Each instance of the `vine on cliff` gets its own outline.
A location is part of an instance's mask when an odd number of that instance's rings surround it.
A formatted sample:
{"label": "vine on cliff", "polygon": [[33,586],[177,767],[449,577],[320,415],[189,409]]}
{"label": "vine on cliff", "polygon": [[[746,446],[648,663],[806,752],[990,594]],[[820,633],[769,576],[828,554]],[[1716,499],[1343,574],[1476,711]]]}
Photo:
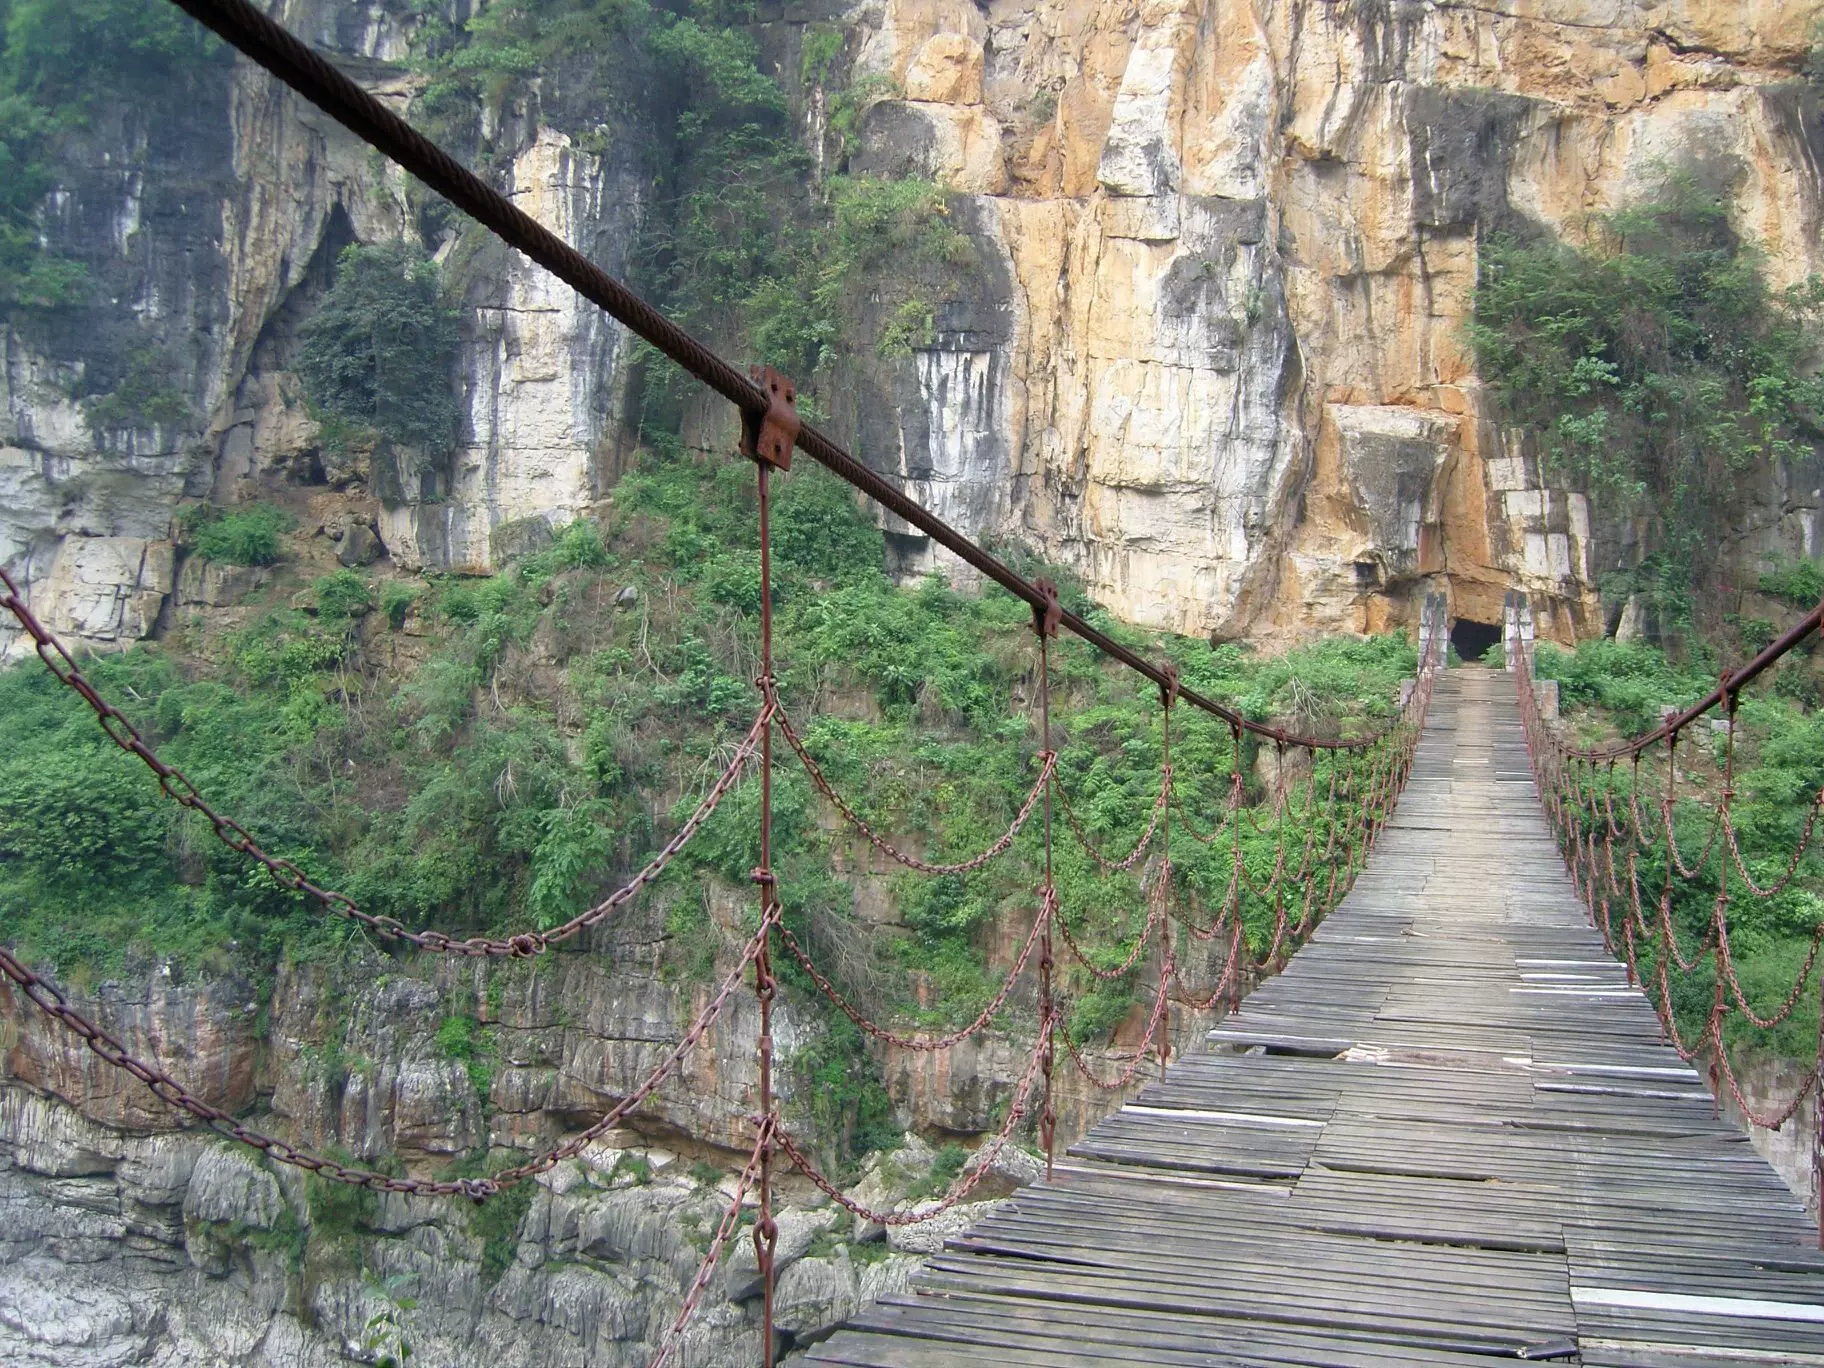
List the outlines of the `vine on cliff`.
{"label": "vine on cliff", "polygon": [[458,313],[444,297],[436,264],[402,243],[347,247],[338,258],[336,279],[319,309],[303,327],[298,369],[310,401],[339,425],[366,428],[395,443],[415,447],[432,457],[445,456],[455,443],[458,413],[451,382],[458,337]]}
{"label": "vine on cliff", "polygon": [[[826,24],[805,29],[795,67],[800,97],[826,95],[828,158],[815,156],[800,143],[791,94],[772,73],[751,6],[728,0],[671,5],[634,0],[521,0],[490,6],[460,26],[433,14],[420,27],[415,62],[429,78],[417,110],[445,136],[470,141],[478,158],[487,162],[509,150],[462,122],[478,105],[494,112],[486,127],[513,131],[510,110],[522,108],[563,129],[587,152],[635,154],[653,187],[633,265],[642,289],[695,332],[789,371],[799,382],[802,399],[814,403],[816,380],[840,356],[870,354],[894,361],[936,341],[936,297],[965,287],[976,262],[971,241],[953,224],[947,192],[931,181],[846,174],[858,117],[889,91],[881,77],[844,81],[842,31]],[[647,387],[644,429],[649,436],[678,430],[686,397],[666,368],[654,368]]]}
{"label": "vine on cliff", "polygon": [[1540,434],[1548,474],[1586,490],[1604,526],[1637,525],[1609,568],[1608,590],[1645,593],[1668,624],[1689,622],[1693,590],[1714,568],[1721,535],[1730,524],[1744,473],[1771,462],[1810,457],[1824,436],[1824,383],[1815,370],[1824,340],[1818,326],[1824,279],[1780,292],[1767,285],[1760,252],[1733,229],[1729,204],[1686,172],[1671,172],[1656,199],[1594,219],[1586,245],[1502,236],[1485,243],[1471,329],[1479,370],[1491,387],[1501,418]]}

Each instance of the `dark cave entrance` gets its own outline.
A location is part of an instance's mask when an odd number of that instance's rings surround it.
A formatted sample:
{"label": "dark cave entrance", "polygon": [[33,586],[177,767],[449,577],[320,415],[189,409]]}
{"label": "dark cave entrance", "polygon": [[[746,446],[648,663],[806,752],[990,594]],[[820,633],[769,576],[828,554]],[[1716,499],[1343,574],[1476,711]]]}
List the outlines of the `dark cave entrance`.
{"label": "dark cave entrance", "polygon": [[1465,619],[1457,619],[1452,624],[1450,631],[1450,643],[1463,662],[1481,662],[1488,650],[1502,642],[1503,632],[1501,626]]}

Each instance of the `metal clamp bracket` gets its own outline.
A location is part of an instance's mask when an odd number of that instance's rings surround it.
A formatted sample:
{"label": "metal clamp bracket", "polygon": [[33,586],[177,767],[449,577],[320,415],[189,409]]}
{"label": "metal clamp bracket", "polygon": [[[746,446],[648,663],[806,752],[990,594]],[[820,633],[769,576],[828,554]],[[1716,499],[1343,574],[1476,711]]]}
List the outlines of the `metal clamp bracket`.
{"label": "metal clamp bracket", "polygon": [[765,413],[757,416],[743,412],[742,454],[781,471],[789,471],[793,447],[803,424],[795,407],[796,390],[793,382],[770,367],[750,367],[750,376],[768,396],[769,406]]}
{"label": "metal clamp bracket", "polygon": [[1043,578],[1034,580],[1033,587],[1041,596],[1041,603],[1033,605],[1034,629],[1043,637],[1055,637],[1058,633],[1062,617],[1062,608],[1057,589],[1053,582]]}

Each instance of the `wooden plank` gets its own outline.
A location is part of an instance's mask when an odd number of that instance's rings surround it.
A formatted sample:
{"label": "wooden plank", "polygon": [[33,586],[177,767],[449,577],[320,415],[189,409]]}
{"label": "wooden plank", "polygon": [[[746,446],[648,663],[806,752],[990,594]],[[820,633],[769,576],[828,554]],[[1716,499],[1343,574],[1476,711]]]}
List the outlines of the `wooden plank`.
{"label": "wooden plank", "polygon": [[1075,1145],[1052,1182],[1036,1184],[928,1262],[911,1295],[885,1300],[807,1357],[862,1368],[1076,1363],[1394,1368],[1531,1357],[1623,1368],[1701,1368],[1779,1363],[1824,1366],[1824,1255],[1802,1206],[1732,1127],[1716,1118],[1702,1079],[1663,1043],[1650,1005],[1606,952],[1571,887],[1535,798],[1507,677],[1457,670],[1443,678],[1406,793],[1354,889],[1286,969],[1211,1031],[1209,1051],[1181,1059]]}

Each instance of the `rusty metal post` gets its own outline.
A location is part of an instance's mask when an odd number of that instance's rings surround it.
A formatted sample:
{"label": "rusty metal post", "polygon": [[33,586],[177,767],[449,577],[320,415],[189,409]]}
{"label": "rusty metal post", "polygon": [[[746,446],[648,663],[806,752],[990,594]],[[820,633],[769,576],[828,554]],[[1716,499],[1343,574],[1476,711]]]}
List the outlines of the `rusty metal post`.
{"label": "rusty metal post", "polygon": [[[771,1166],[772,1137],[778,1122],[772,1076],[773,1057],[772,1010],[778,986],[771,965],[771,937],[780,912],[776,875],[772,865],[772,771],[774,720],[769,709],[761,739],[761,796],[759,820],[759,864],[751,876],[761,891],[761,942],[754,964],[756,996],[761,1016],[757,1046],[761,1156],[757,1187],[758,1209],[753,1235],[757,1266],[763,1282],[762,1368],[774,1368],[776,1354],[774,1320],[778,1228],[772,1214]],[[774,370],[756,368],[751,375],[769,395],[769,410],[757,420],[744,415],[743,451],[756,466],[760,574],[761,666],[758,684],[767,705],[776,698],[772,637],[772,592],[770,546],[770,480],[774,470],[788,470],[799,422],[795,408],[795,386]]]}
{"label": "rusty metal post", "polygon": [[[1053,879],[1053,831],[1052,788],[1056,773],[1045,782],[1043,797],[1043,877],[1039,915],[1044,922],[1040,944],[1039,1028],[1044,1038],[1040,1047],[1043,1090],[1038,1127],[1040,1141],[1045,1151],[1047,1182],[1053,1177],[1056,1116],[1052,1082],[1055,1059],[1055,1032],[1053,988],[1054,960],[1052,922],[1057,904]],[[1049,639],[1056,635],[1062,611],[1055,586],[1049,580],[1037,580],[1036,584],[1043,596],[1043,604],[1033,611],[1034,628],[1038,643],[1042,763],[1048,763],[1053,752],[1050,705]]]}

